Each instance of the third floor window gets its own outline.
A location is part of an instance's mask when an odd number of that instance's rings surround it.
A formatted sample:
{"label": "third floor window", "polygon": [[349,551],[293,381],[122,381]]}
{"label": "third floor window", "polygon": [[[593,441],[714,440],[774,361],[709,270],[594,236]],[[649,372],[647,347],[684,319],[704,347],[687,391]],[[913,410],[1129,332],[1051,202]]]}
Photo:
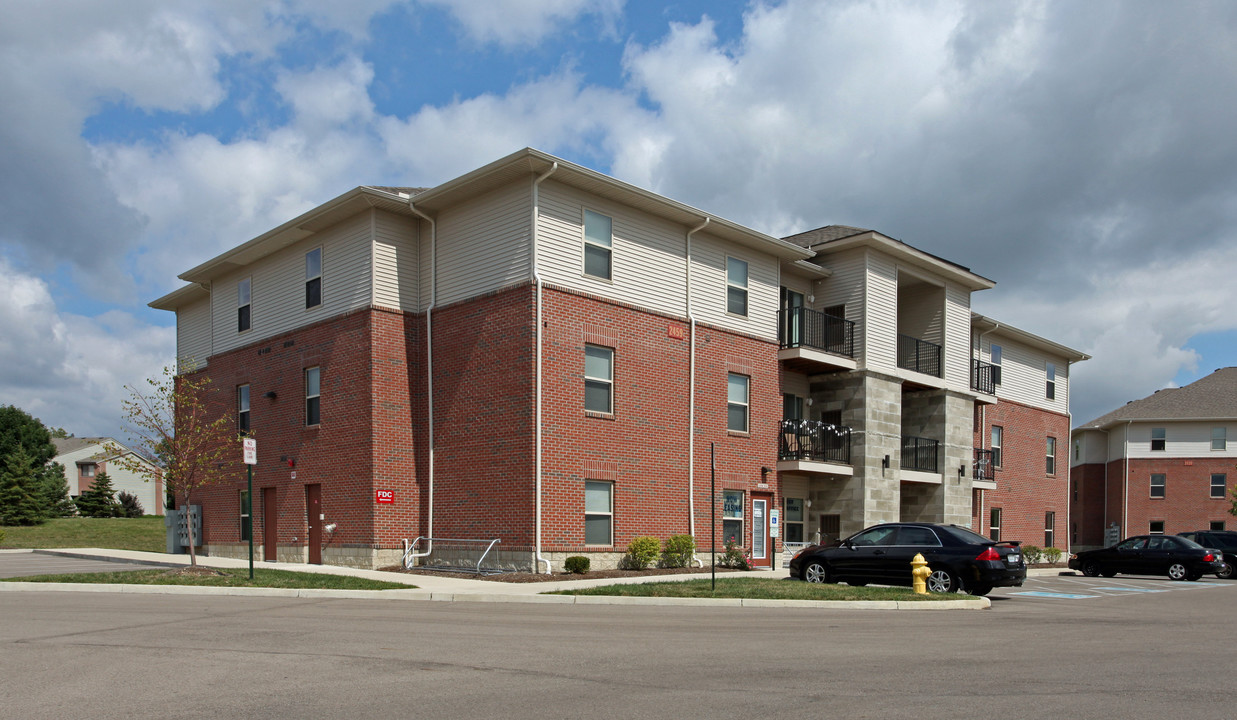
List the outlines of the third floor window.
{"label": "third floor window", "polygon": [[748,312],[748,262],[728,256],[727,261],[727,312],[731,314],[746,316]]}
{"label": "third floor window", "polygon": [[251,329],[251,279],[247,277],[238,281],[237,290],[237,298],[238,306],[237,315],[238,323],[237,321],[238,332],[243,332]]}
{"label": "third floor window", "polygon": [[612,279],[612,218],[595,212],[584,210],[584,275],[608,280]]}
{"label": "third floor window", "polygon": [[305,274],[306,278],[305,285],[305,309],[316,307],[322,304],[322,251],[320,247],[306,253],[305,260]]}

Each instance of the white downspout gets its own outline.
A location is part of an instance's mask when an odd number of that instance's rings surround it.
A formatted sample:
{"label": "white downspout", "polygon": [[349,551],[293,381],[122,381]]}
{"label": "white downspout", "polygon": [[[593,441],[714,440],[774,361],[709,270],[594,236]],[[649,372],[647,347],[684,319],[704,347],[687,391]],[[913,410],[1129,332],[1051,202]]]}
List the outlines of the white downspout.
{"label": "white downspout", "polygon": [[545,563],[546,575],[551,573],[550,561],[541,556],[542,534],[542,450],[543,439],[542,420],[543,405],[542,390],[543,332],[543,281],[538,270],[537,239],[537,231],[539,218],[539,184],[557,170],[559,164],[555,161],[548,170],[534,180],[532,187],[532,211],[530,231],[530,250],[532,273],[535,284],[536,301],[535,364],[535,541],[534,560],[535,566]]}
{"label": "white downspout", "polygon": [[1129,533],[1128,518],[1129,486],[1129,434],[1132,424],[1132,419],[1126,423],[1127,425],[1123,440],[1124,447],[1123,498],[1122,524],[1120,533],[1121,537],[1127,537]]}
{"label": "white downspout", "polygon": [[[689,321],[689,407],[688,432],[689,436],[688,469],[689,490],[688,494],[689,514],[689,532],[694,542],[695,536],[694,493],[694,462],[695,458],[694,445],[695,403],[695,338],[696,320],[692,310],[691,264],[692,259],[691,246],[692,235],[706,227],[711,221],[707,215],[701,224],[687,232],[685,258],[686,313]],[[703,567],[703,560],[693,553],[692,563],[697,567]]]}
{"label": "white downspout", "polygon": [[428,459],[428,498],[427,531],[428,542],[425,552],[411,555],[405,554],[405,566],[410,559],[429,555],[433,548],[434,472],[434,451],[435,446],[434,433],[434,398],[432,336],[432,315],[436,302],[436,223],[435,219],[416,208],[411,197],[408,203],[410,211],[429,222],[431,231],[431,250],[430,254],[431,276],[430,280],[431,292],[430,302],[426,310],[427,405]]}

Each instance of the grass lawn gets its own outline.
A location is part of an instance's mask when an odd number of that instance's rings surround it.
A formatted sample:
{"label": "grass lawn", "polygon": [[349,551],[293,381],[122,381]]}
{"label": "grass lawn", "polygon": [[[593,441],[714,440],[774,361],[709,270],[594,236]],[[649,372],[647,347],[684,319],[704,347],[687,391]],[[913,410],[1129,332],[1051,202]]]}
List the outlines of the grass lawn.
{"label": "grass lawn", "polygon": [[971,596],[956,594],[915,594],[910,588],[868,587],[854,587],[838,584],[816,584],[786,579],[744,578],[718,578],[715,592],[710,579],[613,585],[551,592],[546,594],[706,598],[725,598],[852,601],[861,600],[917,601],[933,601],[965,599]]}
{"label": "grass lawn", "polygon": [[1,548],[67,548],[88,547],[155,552],[164,552],[166,548],[166,532],[163,516],[147,516],[139,518],[65,518],[53,519],[40,526],[4,526],[3,531],[5,536]]}
{"label": "grass lawn", "polygon": [[224,570],[225,575],[169,575],[162,569],[92,573],[47,575],[9,578],[0,581],[21,582],[56,582],[147,585],[172,585],[314,589],[372,590],[399,589],[411,589],[416,586],[339,575],[296,572],[266,569],[254,569],[254,580],[249,581],[248,568]]}

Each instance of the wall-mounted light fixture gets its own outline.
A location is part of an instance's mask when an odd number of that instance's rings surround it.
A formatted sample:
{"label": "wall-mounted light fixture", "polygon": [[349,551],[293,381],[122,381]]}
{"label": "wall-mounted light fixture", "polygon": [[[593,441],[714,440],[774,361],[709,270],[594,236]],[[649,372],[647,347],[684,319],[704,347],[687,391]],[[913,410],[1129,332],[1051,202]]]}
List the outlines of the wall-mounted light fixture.
{"label": "wall-mounted light fixture", "polygon": [[269,391],[264,394],[265,398],[273,400],[277,398],[277,393],[274,391]]}
{"label": "wall-mounted light fixture", "polygon": [[890,467],[890,457],[887,453],[882,460],[882,468],[887,469]]}
{"label": "wall-mounted light fixture", "polygon": [[966,467],[965,464],[960,465],[958,473],[959,478],[965,478],[966,474],[965,471]]}
{"label": "wall-mounted light fixture", "polygon": [[771,472],[770,468],[761,466],[761,479],[762,483],[767,483],[767,475]]}

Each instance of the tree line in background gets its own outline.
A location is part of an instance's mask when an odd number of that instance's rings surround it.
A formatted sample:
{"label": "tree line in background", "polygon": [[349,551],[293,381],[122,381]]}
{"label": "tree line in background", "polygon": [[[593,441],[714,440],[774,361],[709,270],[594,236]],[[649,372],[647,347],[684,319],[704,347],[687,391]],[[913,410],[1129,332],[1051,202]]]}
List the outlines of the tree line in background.
{"label": "tree line in background", "polygon": [[109,476],[104,471],[97,475],[92,486],[75,498],[70,497],[70,490],[63,465],[51,461],[57,453],[52,437],[70,437],[61,429],[48,429],[42,422],[15,406],[0,406],[0,525],[37,525],[53,518],[78,516],[93,517],[138,517],[145,513],[136,496],[126,492],[116,493]]}

